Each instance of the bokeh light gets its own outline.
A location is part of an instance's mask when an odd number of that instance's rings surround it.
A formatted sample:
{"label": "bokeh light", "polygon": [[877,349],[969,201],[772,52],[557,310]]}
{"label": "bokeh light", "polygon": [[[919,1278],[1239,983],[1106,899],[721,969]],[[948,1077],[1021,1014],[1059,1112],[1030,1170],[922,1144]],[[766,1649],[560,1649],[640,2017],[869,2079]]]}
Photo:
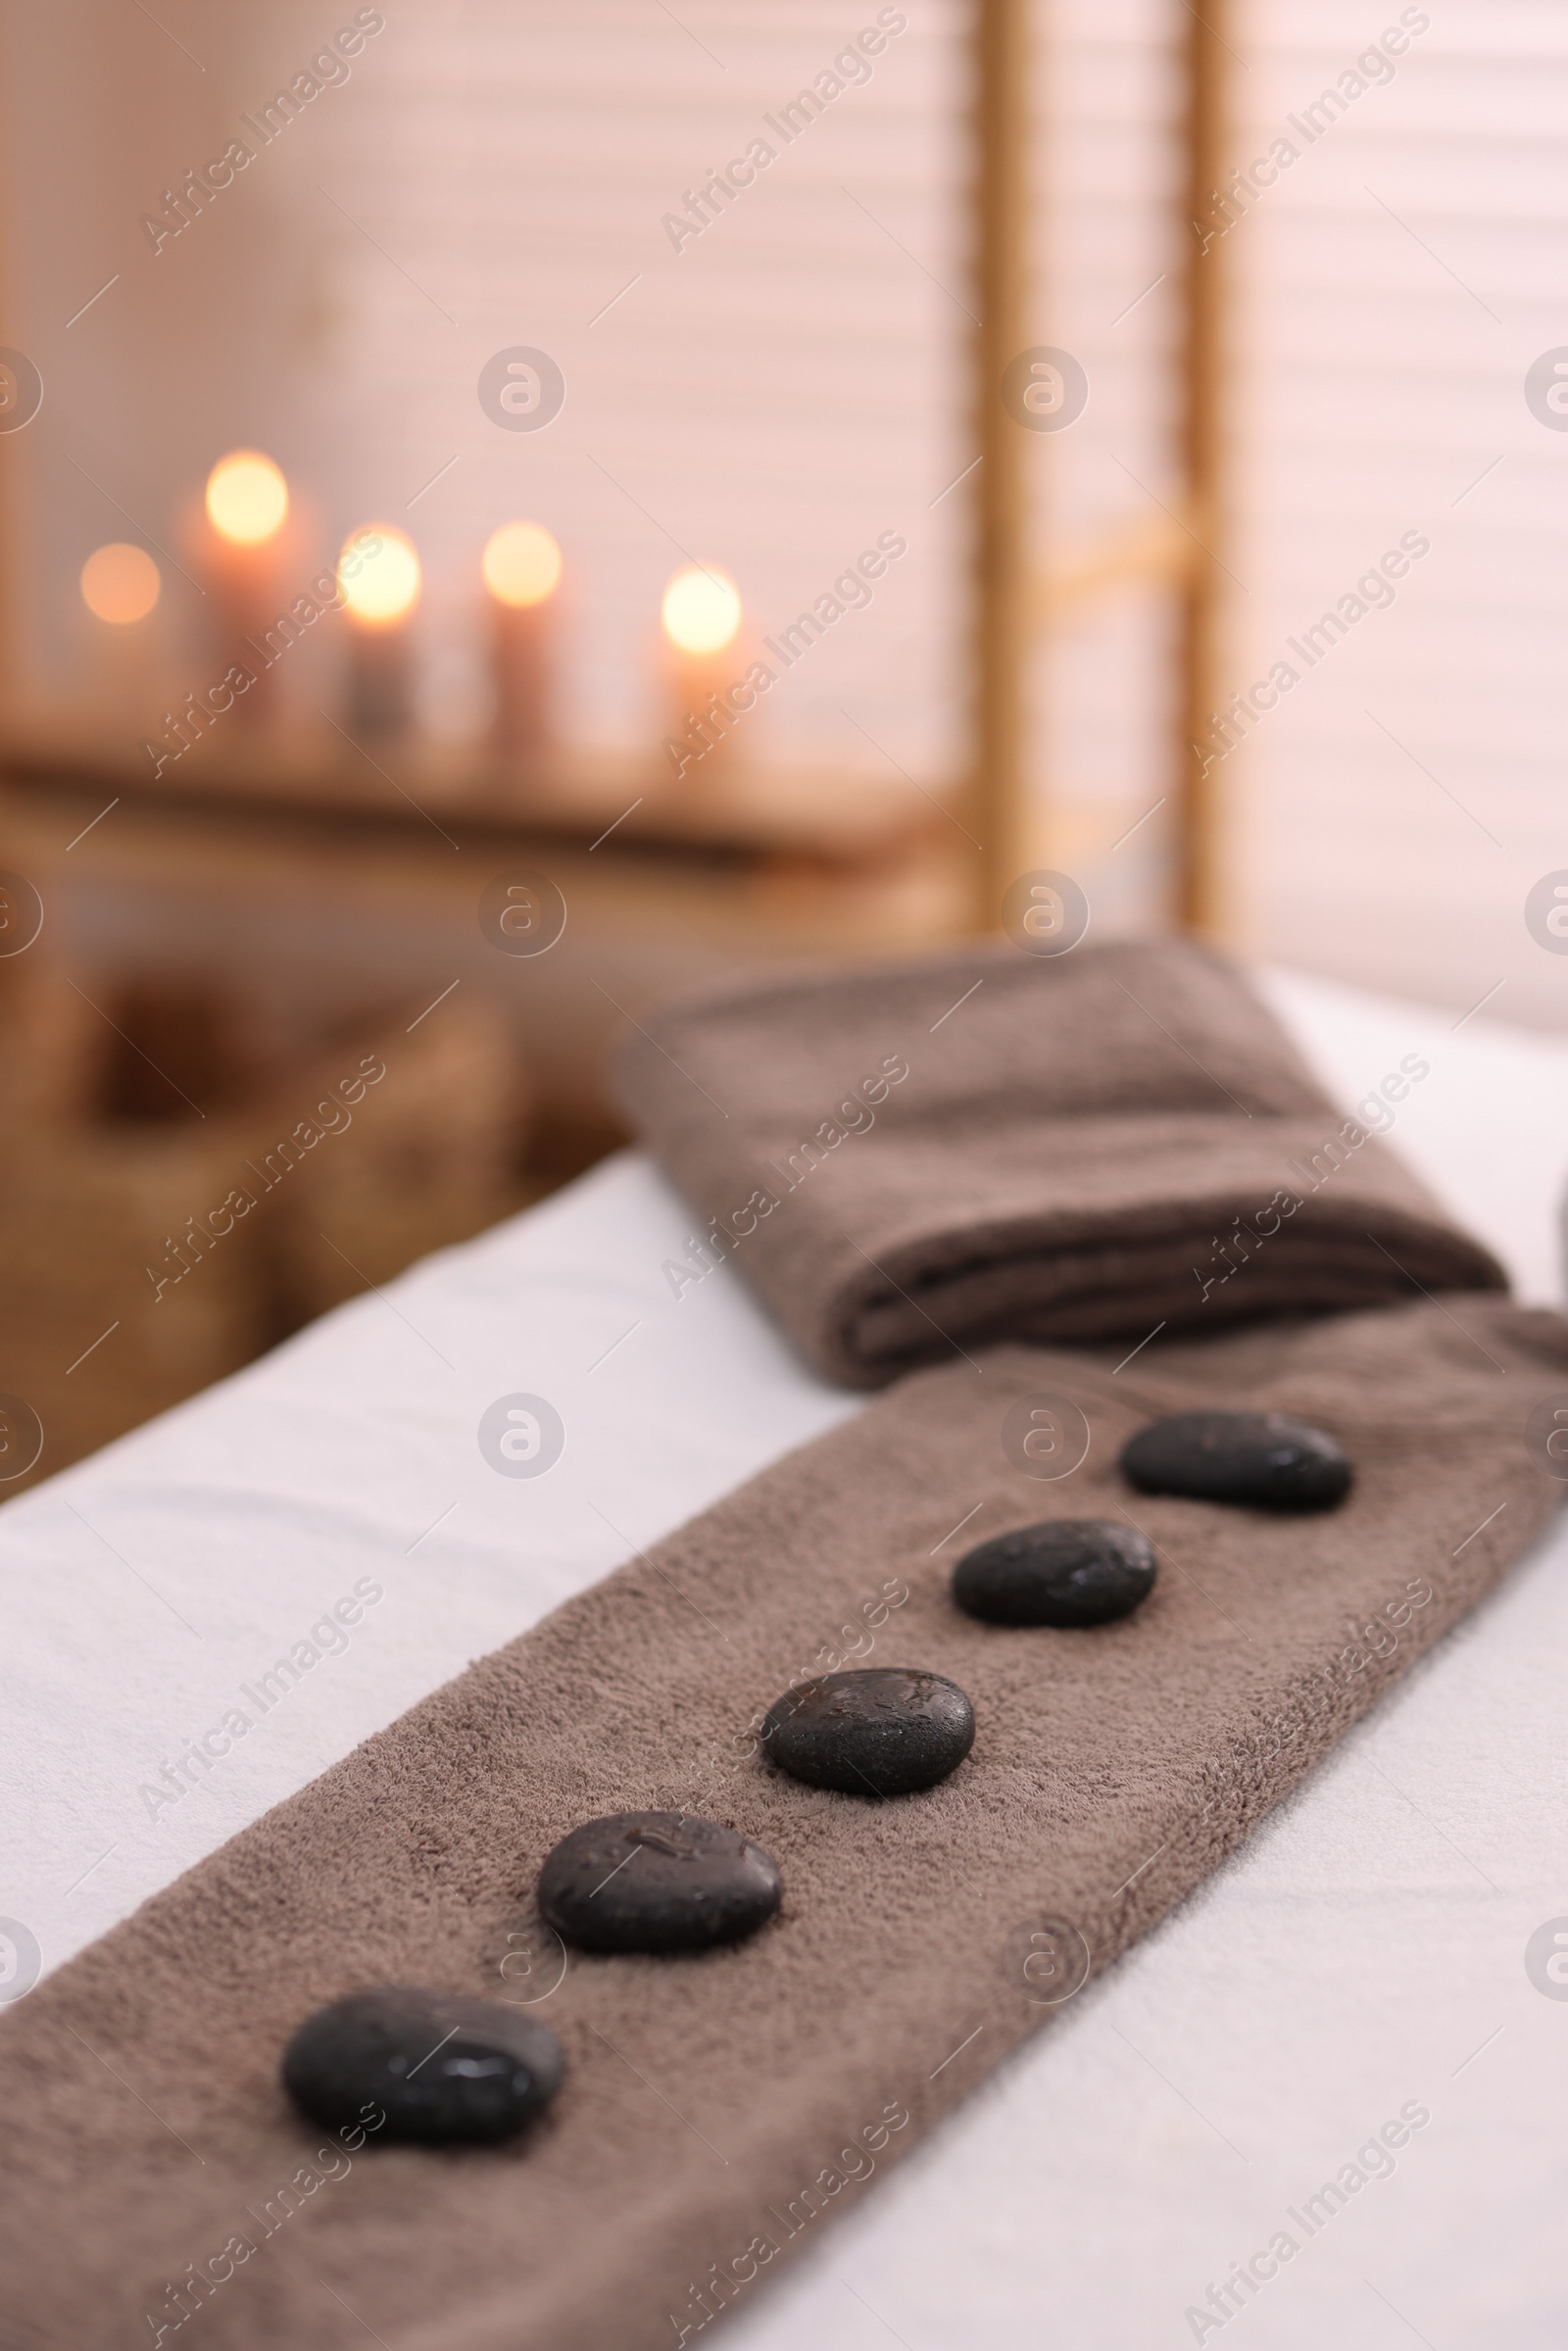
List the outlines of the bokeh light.
{"label": "bokeh light", "polygon": [[386,523],[371,523],[356,531],[344,544],[338,563],[338,579],[348,610],[361,623],[376,627],[394,625],[413,609],[420,593],[420,565],[415,546],[405,534]]}
{"label": "bokeh light", "polygon": [[562,551],[553,535],[540,524],[520,520],[498,527],[486,543],[482,558],[482,573],[487,586],[500,603],[513,607],[529,607],[545,601],[555,590],[563,570]]}
{"label": "bokeh light", "polygon": [[162,578],[157,564],[140,547],[119,541],[102,546],[87,559],[80,575],[81,595],[90,612],[102,621],[124,626],[144,618],[158,603]]}
{"label": "bokeh light", "polygon": [[206,507],[210,520],[221,536],[238,545],[257,545],[272,537],[281,526],[288,510],[288,489],[281,471],[270,459],[255,451],[237,451],[226,456],[214,466],[207,482]]}
{"label": "bokeh light", "polygon": [[715,652],[734,639],[743,613],[738,590],[728,575],[715,566],[689,565],[676,573],[665,588],[661,614],[666,634],[677,648],[691,656]]}

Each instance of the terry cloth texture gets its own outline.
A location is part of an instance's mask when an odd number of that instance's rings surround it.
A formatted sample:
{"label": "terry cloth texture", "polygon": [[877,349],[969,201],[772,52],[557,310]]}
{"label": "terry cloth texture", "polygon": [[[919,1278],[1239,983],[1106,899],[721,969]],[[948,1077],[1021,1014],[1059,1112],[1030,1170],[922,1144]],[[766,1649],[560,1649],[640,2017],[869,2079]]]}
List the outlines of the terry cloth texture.
{"label": "terry cloth texture", "polygon": [[[1454,1224],[1372,1132],[1398,1115],[1384,1098],[1350,1120],[1326,1098],[1276,1022],[1227,963],[1188,942],[1085,947],[1054,959],[1006,949],[759,985],[656,1013],[622,1053],[618,1088],[630,1118],[703,1221],[697,1240],[733,1259],[804,1354],[836,1381],[876,1388],[909,1367],[995,1340],[1089,1341],[1279,1314],[1352,1309],[1428,1292],[1507,1288],[1495,1259]],[[1410,1070],[1388,1073],[1395,1101],[1410,1088]]]}
{"label": "terry cloth texture", "polygon": [[[216,2351],[357,2351],[370,2334],[401,2351],[663,2351],[753,2293],[1076,1988],[1180,1899],[1401,1672],[1493,1585],[1561,1494],[1525,1442],[1531,1407],[1568,1383],[1568,1328],[1554,1315],[1461,1296],[1369,1313],[1151,1345],[1136,1359],[1011,1347],[915,1374],[859,1417],[795,1454],[431,1697],[181,1880],[28,1996],[0,2027],[0,2223],[8,2241],[0,2341],[88,2351],[191,2343]],[[531,2137],[500,2151],[343,2148],[297,2119],[278,2088],[278,2054],[301,2019],[346,1991],[385,1982],[519,2000],[561,2036],[568,2067],[557,2103]],[[782,1911],[749,1943],[697,1957],[567,1956],[537,1925],[530,1892],[545,1853],[576,1823],[612,1810],[688,1807],[744,1831],[778,1859]],[[756,1729],[772,1698],[805,1674],[864,1661],[937,1669],[971,1694],[979,1727],[971,1755],[937,1788],[882,1803],[791,1783],[756,1751]],[[1124,1438],[1150,1416],[1209,1405],[1284,1409],[1332,1431],[1355,1459],[1355,1488],[1340,1511],[1299,1520],[1132,1492],[1115,1469]],[[1000,1630],[958,1615],[947,1596],[952,1561],[973,1540],[1051,1515],[1131,1517],[1160,1547],[1155,1592],[1133,1618],[1093,1631]],[[1058,1446],[1039,1478],[1017,1425],[1070,1427],[1082,1412],[1089,1450]]]}

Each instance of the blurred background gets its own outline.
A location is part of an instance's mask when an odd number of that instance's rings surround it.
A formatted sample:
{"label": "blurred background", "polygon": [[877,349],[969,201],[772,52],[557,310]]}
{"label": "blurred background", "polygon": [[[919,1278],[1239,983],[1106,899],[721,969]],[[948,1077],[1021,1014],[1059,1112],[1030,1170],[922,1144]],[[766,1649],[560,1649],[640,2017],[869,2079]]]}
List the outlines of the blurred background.
{"label": "blurred background", "polygon": [[1568,186],[1560,170],[1568,24],[1542,0],[1375,8],[1333,0],[602,0],[220,7],[213,0],[7,2],[0,154],[0,1475],[11,1493],[270,1347],[316,1314],[539,1197],[622,1142],[605,1077],[614,1033],[670,990],[767,962],[918,950],[999,927],[1007,884],[1036,870],[1072,878],[1101,937],[1187,922],[1250,955],[1492,1020],[1568,1027],[1563,755],[1568,613]]}

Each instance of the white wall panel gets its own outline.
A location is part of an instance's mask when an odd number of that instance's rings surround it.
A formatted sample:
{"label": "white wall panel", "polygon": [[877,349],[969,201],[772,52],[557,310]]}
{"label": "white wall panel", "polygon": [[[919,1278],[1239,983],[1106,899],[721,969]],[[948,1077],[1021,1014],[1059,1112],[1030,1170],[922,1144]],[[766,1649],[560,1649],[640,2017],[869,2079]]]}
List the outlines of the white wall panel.
{"label": "white wall panel", "polygon": [[[1568,434],[1546,429],[1526,408],[1523,378],[1540,352],[1568,342],[1568,17],[1534,0],[1452,1],[1402,12],[1411,38],[1392,79],[1370,87],[1265,191],[1225,239],[1238,283],[1239,377],[1233,412],[1243,531],[1233,651],[1235,685],[1244,687],[1407,529],[1431,540],[1389,610],[1371,612],[1266,715],[1232,760],[1253,936],[1274,955],[1467,1008],[1500,980],[1490,1014],[1568,1024],[1568,959],[1545,952],[1525,930],[1524,899],[1542,873],[1568,865],[1563,746],[1568,737]],[[1256,0],[1245,13],[1236,161],[1245,164],[1402,15],[1333,0]]]}

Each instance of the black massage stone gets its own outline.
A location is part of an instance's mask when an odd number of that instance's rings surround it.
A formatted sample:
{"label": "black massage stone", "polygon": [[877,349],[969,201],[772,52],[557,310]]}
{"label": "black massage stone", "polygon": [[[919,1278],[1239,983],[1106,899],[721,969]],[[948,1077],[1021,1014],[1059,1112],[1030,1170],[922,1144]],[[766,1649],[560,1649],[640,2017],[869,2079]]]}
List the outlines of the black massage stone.
{"label": "black massage stone", "polygon": [[591,1951],[668,1953],[698,1951],[746,1936],[765,1923],[778,1908],[782,1891],[781,1876],[770,1854],[730,1829],[687,1813],[627,1812],[590,1821],[566,1835],[545,1859],[537,1887],[542,1917],[567,1941]]}
{"label": "black massage stone", "polygon": [[973,1709],[965,1693],[948,1679],[928,1671],[883,1668],[835,1673],[798,1685],[775,1701],[763,1723],[764,1751],[788,1774],[808,1784],[869,1797],[899,1795],[929,1788],[948,1776],[968,1754],[975,1733]]}
{"label": "black massage stone", "polygon": [[1155,1582],[1155,1561],[1151,1543],[1136,1530],[1108,1520],[1076,1519],[1044,1522],[1007,1533],[974,1546],[959,1561],[951,1580],[954,1601],[969,1615],[998,1626],[1074,1629],[1101,1625],[1128,1615],[1148,1596]]}
{"label": "black massage stone", "polygon": [[306,2117],[330,2130],[356,2126],[374,2141],[494,2144],[513,2138],[543,2112],[556,2092],[564,2069],[561,2046],[550,2030],[512,2007],[477,1998],[397,1986],[351,1993],[316,2013],[294,2033],[281,2063],[284,2086]]}
{"label": "black massage stone", "polygon": [[1350,1490],[1353,1465],[1336,1441],[1324,1432],[1281,1414],[1202,1411],[1165,1417],[1141,1429],[1123,1447],[1119,1463],[1128,1480],[1142,1492],[1167,1494],[1246,1505],[1282,1513],[1306,1513],[1338,1507]]}

